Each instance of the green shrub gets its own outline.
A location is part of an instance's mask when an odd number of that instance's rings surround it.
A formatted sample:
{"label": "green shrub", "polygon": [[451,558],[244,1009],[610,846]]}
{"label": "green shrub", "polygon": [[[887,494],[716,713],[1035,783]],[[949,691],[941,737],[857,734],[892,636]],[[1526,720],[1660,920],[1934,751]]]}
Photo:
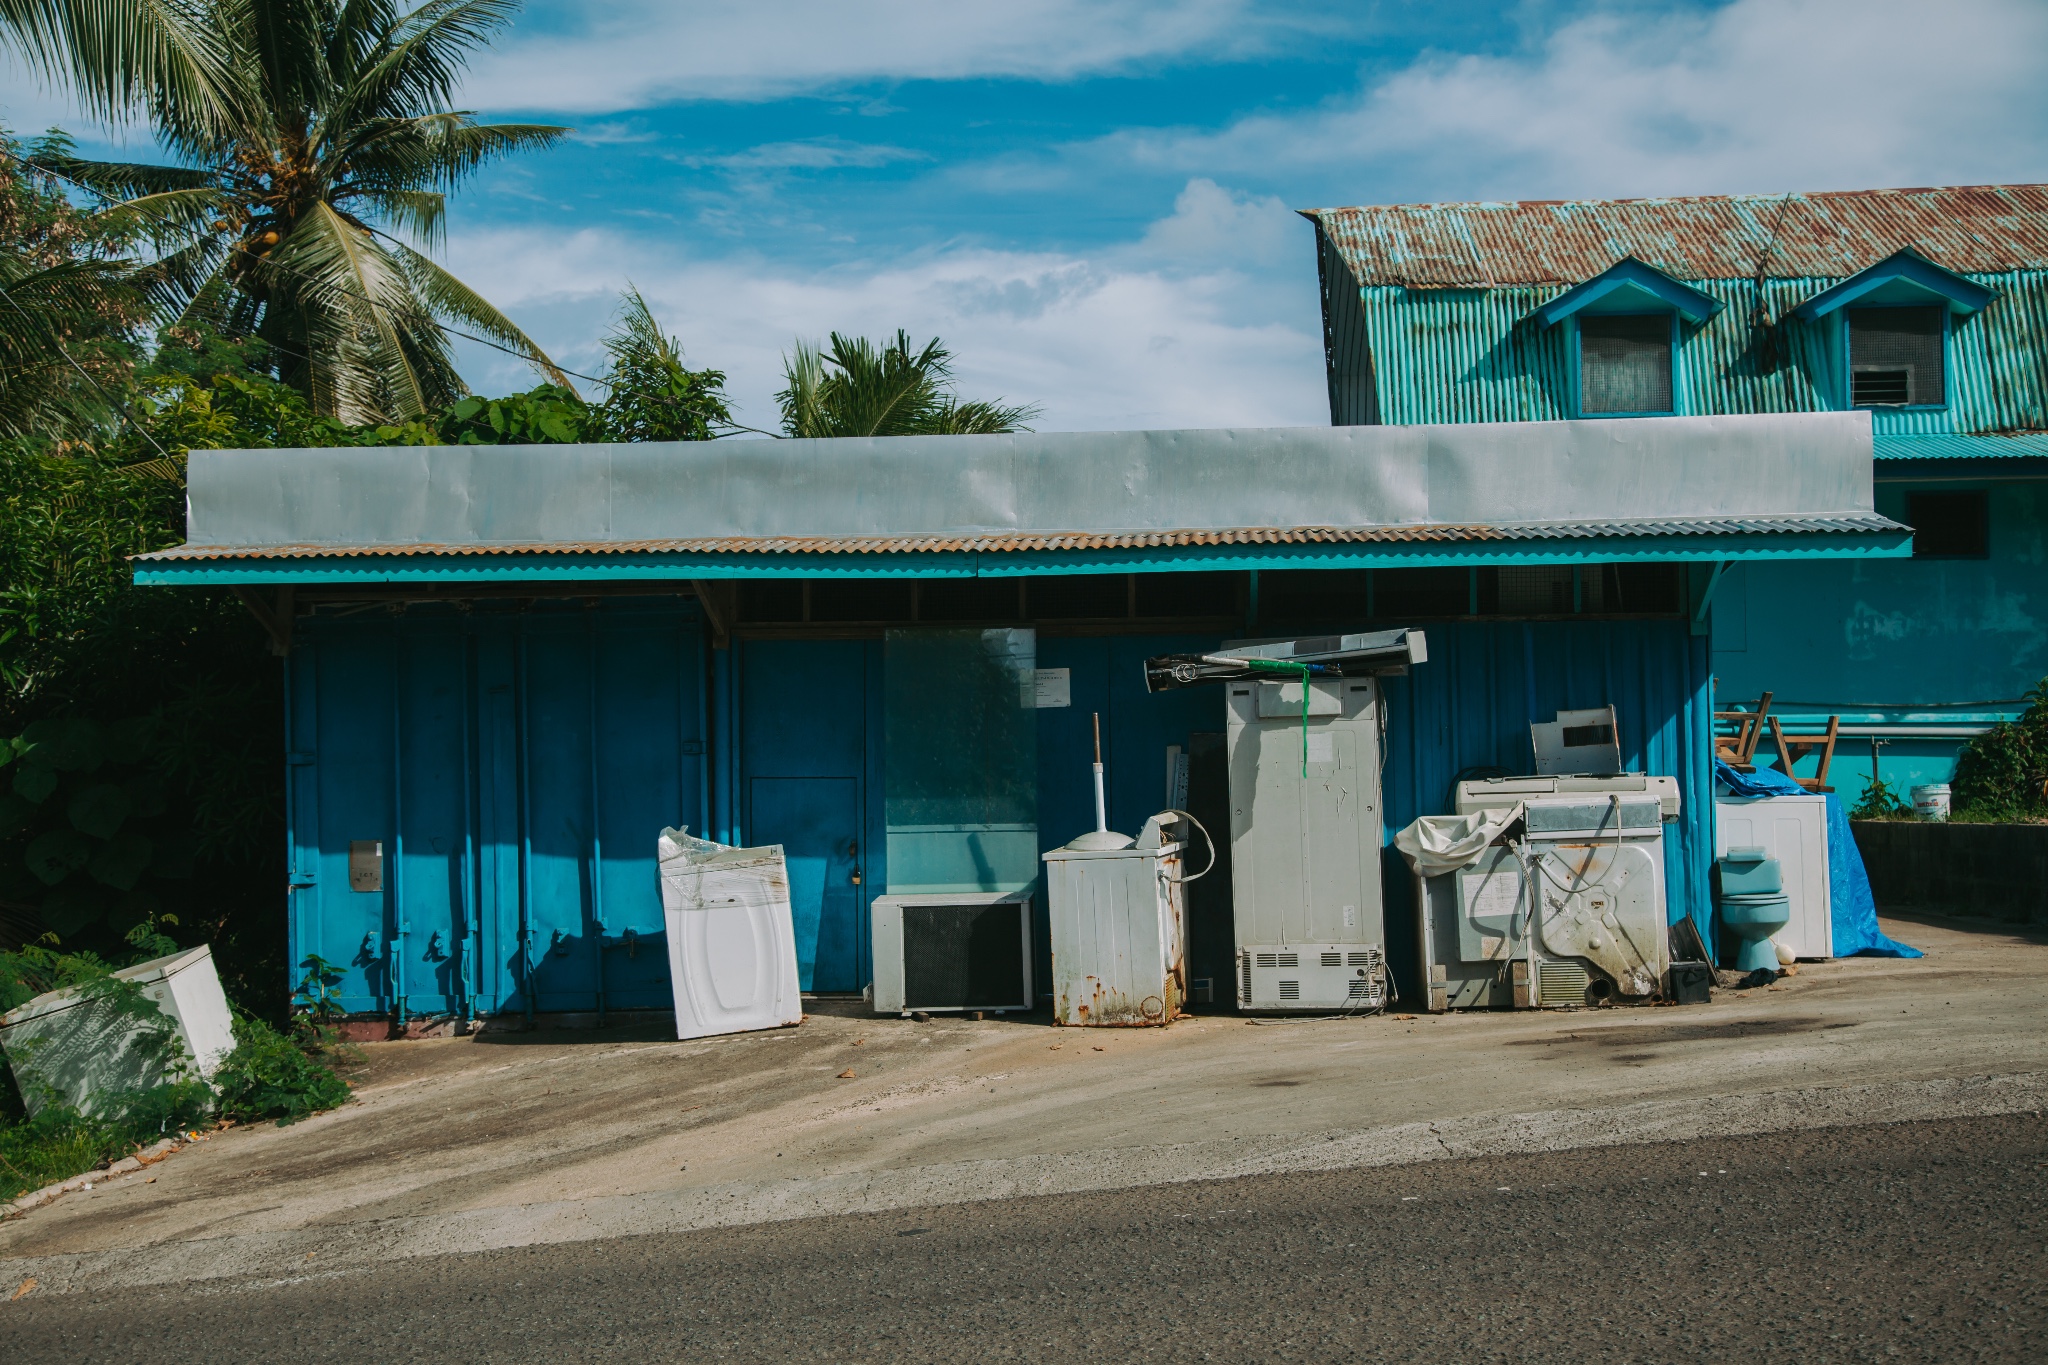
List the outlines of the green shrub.
{"label": "green shrub", "polygon": [[1864,787],[1856,803],[1849,812],[1850,818],[1860,820],[1909,820],[1914,818],[1911,806],[1901,796],[1896,787],[1880,778],[1875,776],[1865,780]]}
{"label": "green shrub", "polygon": [[2048,678],[2026,693],[2027,708],[2016,720],[1997,724],[1962,747],[1951,786],[1953,806],[1973,819],[2027,820],[2048,817]]}
{"label": "green shrub", "polygon": [[260,1019],[242,1014],[234,1022],[237,1046],[213,1076],[220,1116],[244,1122],[273,1118],[280,1127],[344,1103],[350,1094],[348,1084],[329,1067]]}

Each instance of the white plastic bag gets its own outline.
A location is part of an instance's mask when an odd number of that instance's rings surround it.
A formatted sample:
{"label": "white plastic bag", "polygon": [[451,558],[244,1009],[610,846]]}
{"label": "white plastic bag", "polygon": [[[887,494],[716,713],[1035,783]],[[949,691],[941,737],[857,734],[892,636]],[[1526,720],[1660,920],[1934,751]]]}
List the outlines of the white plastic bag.
{"label": "white plastic bag", "polygon": [[1523,815],[1524,806],[1518,805],[1504,809],[1483,809],[1463,815],[1423,816],[1394,835],[1394,844],[1418,876],[1427,877],[1456,871],[1476,863],[1500,832]]}

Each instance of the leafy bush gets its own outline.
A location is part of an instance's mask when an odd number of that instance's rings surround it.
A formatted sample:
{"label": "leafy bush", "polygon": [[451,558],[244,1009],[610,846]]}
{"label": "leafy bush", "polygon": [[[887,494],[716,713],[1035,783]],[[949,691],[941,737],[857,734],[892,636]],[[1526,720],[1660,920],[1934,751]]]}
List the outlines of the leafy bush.
{"label": "leafy bush", "polygon": [[274,1118],[282,1126],[346,1102],[350,1092],[347,1082],[293,1041],[259,1019],[242,1014],[233,1022],[237,1046],[214,1075],[213,1082],[218,1094],[218,1115],[243,1122]]}
{"label": "leafy bush", "polygon": [[1907,820],[1913,818],[1912,807],[1901,796],[1893,784],[1873,775],[1865,780],[1864,787],[1856,803],[1849,812],[1850,818],[1860,820]]}
{"label": "leafy bush", "polygon": [[1998,724],[1962,747],[1952,785],[1952,801],[1959,814],[1980,819],[1986,816],[2008,820],[2038,819],[2048,816],[2048,678],[2026,693],[2027,709],[2015,720]]}

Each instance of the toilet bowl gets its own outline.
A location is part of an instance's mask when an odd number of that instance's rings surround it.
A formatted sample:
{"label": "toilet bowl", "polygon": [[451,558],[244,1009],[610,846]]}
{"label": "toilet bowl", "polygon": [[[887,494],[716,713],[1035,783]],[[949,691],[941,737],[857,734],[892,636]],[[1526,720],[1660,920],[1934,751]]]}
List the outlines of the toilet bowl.
{"label": "toilet bowl", "polygon": [[1791,915],[1788,896],[1782,892],[1771,893],[1725,894],[1717,901],[1721,923],[1740,944],[1733,966],[1735,970],[1746,973],[1761,968],[1777,971],[1780,964],[1771,936],[1789,922]]}

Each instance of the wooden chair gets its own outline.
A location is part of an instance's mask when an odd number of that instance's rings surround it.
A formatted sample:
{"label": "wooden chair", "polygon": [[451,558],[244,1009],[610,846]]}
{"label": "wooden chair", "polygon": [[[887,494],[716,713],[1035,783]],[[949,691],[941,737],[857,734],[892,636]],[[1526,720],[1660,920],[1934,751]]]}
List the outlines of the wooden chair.
{"label": "wooden chair", "polygon": [[[1839,715],[1829,717],[1825,733],[1818,735],[1786,736],[1781,730],[1778,718],[1774,716],[1769,719],[1769,727],[1779,754],[1779,769],[1810,793],[1826,793],[1834,790],[1825,783],[1839,733]],[[1798,759],[1817,751],[1819,758],[1816,774],[1811,778],[1799,778],[1793,770]]]}
{"label": "wooden chair", "polygon": [[1735,726],[1735,734],[1715,736],[1715,756],[1740,772],[1754,771],[1753,755],[1761,740],[1766,719],[1769,714],[1773,693],[1764,691],[1754,711],[1735,710],[1715,713],[1716,722],[1726,722]]}

